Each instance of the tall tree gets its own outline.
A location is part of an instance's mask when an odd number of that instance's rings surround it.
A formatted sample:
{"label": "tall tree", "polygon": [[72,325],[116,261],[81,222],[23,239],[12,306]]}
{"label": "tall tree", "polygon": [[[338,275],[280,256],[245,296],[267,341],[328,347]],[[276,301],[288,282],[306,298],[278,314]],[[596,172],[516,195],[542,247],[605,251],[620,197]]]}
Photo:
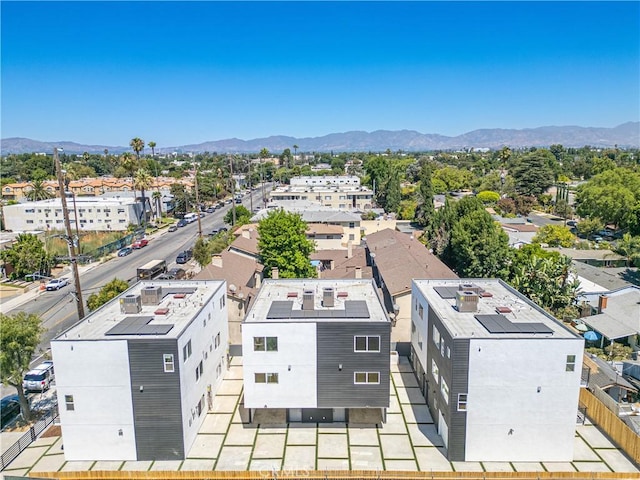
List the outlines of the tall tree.
{"label": "tall tree", "polygon": [[140,158],[140,154],[143,150],[145,145],[145,142],[141,139],[138,137],[134,137],[130,142],[130,146],[134,152],[139,165]]}
{"label": "tall tree", "polygon": [[640,236],[633,236],[629,233],[625,233],[622,238],[617,243],[614,252],[626,258],[628,267],[640,264]]}
{"label": "tall tree", "polygon": [[512,169],[511,174],[514,178],[516,185],[516,189],[519,194],[529,196],[537,196],[545,192],[554,183],[554,172],[552,168],[552,163],[555,163],[555,157],[547,150],[540,149],[522,156],[519,163]]}
{"label": "tall tree", "polygon": [[279,271],[279,276],[283,278],[316,278],[316,270],[310,262],[310,255],[314,250],[314,245],[306,236],[307,225],[302,219],[300,215],[282,210],[276,210],[269,213],[258,225],[258,248],[261,262],[264,266],[265,275],[271,277],[272,267],[277,267]]}
{"label": "tall tree", "polygon": [[16,315],[8,315],[0,313],[0,361],[0,372],[2,383],[13,387],[17,390],[23,419],[27,421],[31,420],[31,410],[22,385],[24,375],[29,369],[31,360],[40,341],[41,335],[44,331],[41,318],[37,315],[19,311]]}
{"label": "tall tree", "polygon": [[34,234],[23,233],[18,235],[15,242],[11,246],[0,251],[0,259],[13,267],[15,276],[19,278],[23,278],[28,275],[38,272],[43,275],[47,275],[51,269],[52,259],[45,250],[43,242]]}
{"label": "tall tree", "polygon": [[294,164],[297,160],[297,152],[298,148],[299,148],[297,144],[295,144],[293,145],[294,151]]}
{"label": "tall tree", "polygon": [[415,211],[414,219],[421,227],[425,227],[431,224],[435,211],[433,200],[433,190],[431,180],[432,170],[429,164],[425,163],[420,170],[419,179],[418,201],[418,205]]}
{"label": "tall tree", "polygon": [[155,141],[149,141],[147,145],[152,149],[152,157],[155,157],[155,149],[156,145],[157,145]]}
{"label": "tall tree", "polygon": [[143,168],[139,168],[135,174],[133,183],[135,188],[137,188],[141,191],[142,203],[142,225],[146,227],[147,219],[147,208],[146,201],[145,192],[152,184],[152,178],[148,171]]}
{"label": "tall tree", "polygon": [[212,255],[209,246],[209,242],[202,237],[200,235],[196,240],[193,251],[193,257],[200,266],[202,268],[203,268],[210,264]]}

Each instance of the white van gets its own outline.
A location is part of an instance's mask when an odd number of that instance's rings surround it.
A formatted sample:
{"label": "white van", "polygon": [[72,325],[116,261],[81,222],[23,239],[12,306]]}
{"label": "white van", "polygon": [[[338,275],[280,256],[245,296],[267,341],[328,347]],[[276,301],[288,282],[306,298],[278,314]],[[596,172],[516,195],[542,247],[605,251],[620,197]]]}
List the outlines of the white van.
{"label": "white van", "polygon": [[45,361],[25,374],[23,381],[23,389],[25,392],[35,391],[39,391],[43,392],[49,389],[50,385],[54,378],[54,373],[53,362],[49,361]]}
{"label": "white van", "polygon": [[198,218],[198,215],[195,213],[187,213],[183,218],[186,222],[191,223],[195,222]]}

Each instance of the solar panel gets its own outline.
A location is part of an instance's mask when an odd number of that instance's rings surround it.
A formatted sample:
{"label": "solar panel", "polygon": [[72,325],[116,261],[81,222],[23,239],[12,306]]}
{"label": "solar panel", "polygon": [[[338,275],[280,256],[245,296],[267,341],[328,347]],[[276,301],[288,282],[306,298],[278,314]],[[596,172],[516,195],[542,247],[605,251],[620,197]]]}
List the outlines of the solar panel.
{"label": "solar panel", "polygon": [[369,318],[370,316],[368,308],[366,301],[362,300],[353,300],[349,301],[345,301],[345,311],[346,317],[353,318]]}
{"label": "solar panel", "polygon": [[173,328],[174,324],[148,324],[155,318],[152,316],[140,316],[134,317],[130,316],[125,318],[104,334],[107,335],[165,335]]}
{"label": "solar panel", "polygon": [[456,297],[456,293],[459,289],[457,287],[439,286],[435,286],[434,289],[440,296],[441,298],[446,299],[455,299]]}
{"label": "solar panel", "polygon": [[553,334],[553,330],[543,323],[514,323],[504,316],[497,314],[491,314],[489,315],[475,315],[475,317],[489,333],[494,334]]}
{"label": "solar panel", "polygon": [[292,313],[293,301],[273,301],[267,314],[267,319],[283,319],[292,318]]}

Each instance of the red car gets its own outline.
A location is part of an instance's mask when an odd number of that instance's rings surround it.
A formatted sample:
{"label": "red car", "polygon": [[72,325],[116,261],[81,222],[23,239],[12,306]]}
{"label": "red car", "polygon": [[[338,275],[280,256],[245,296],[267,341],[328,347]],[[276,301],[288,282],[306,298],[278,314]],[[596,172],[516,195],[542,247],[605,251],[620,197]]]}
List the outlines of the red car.
{"label": "red car", "polygon": [[133,249],[139,249],[145,247],[149,243],[147,239],[141,239],[139,240],[134,241],[131,246]]}

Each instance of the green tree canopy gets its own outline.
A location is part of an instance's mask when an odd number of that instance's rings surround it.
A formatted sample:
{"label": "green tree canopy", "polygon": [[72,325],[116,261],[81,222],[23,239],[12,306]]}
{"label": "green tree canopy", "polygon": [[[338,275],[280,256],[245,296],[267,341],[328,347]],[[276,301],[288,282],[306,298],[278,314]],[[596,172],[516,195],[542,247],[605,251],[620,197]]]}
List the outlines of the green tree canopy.
{"label": "green tree canopy", "polygon": [[431,179],[432,173],[431,165],[424,163],[420,170],[419,177],[418,204],[415,210],[414,219],[419,226],[425,227],[431,223],[435,214],[435,210],[433,200],[433,191]]}
{"label": "green tree canopy", "polygon": [[298,214],[290,213],[280,209],[269,213],[258,225],[258,232],[259,236],[258,247],[261,262],[264,266],[265,276],[269,277],[273,267],[277,267],[279,271],[279,276],[283,278],[312,278],[316,277],[316,271],[310,261],[310,255],[314,250],[313,242],[306,238],[307,225]]}
{"label": "green tree canopy", "polygon": [[193,250],[193,257],[202,269],[211,263],[211,251],[210,247],[209,242],[202,237],[197,237]]}
{"label": "green tree canopy", "polygon": [[575,239],[574,235],[571,233],[569,228],[565,226],[548,224],[541,227],[533,239],[533,242],[538,243],[544,243],[552,247],[563,247],[567,248],[573,246]]}
{"label": "green tree canopy", "polygon": [[498,192],[492,191],[481,191],[476,195],[479,200],[486,204],[492,204],[497,203],[500,199],[500,195]]}
{"label": "green tree canopy", "polygon": [[94,311],[129,288],[129,284],[124,280],[115,278],[103,286],[98,293],[94,293],[89,296],[87,300],[87,306],[90,311]]}
{"label": "green tree canopy", "polygon": [[[252,213],[243,205],[240,204],[235,207],[236,225],[242,225],[250,222],[252,215]],[[223,220],[228,224],[233,225],[233,209],[229,209],[225,215]]]}
{"label": "green tree canopy", "polygon": [[0,313],[0,372],[2,383],[16,388],[19,397],[23,419],[29,422],[31,418],[31,412],[22,385],[24,375],[29,369],[31,360],[40,341],[41,335],[44,331],[41,318],[37,315],[19,311],[16,315],[8,315]]}
{"label": "green tree canopy", "polygon": [[52,258],[45,250],[43,242],[34,234],[23,233],[18,235],[14,244],[10,247],[0,251],[0,257],[5,263],[9,264],[13,267],[15,277],[22,278],[30,274],[37,272],[44,275],[48,274],[50,270],[52,262]]}
{"label": "green tree canopy", "polygon": [[512,169],[511,174],[515,181],[517,193],[528,196],[537,196],[541,194],[554,184],[554,171],[551,165],[555,164],[555,158],[552,153],[547,150],[540,149],[522,156],[519,163]]}

